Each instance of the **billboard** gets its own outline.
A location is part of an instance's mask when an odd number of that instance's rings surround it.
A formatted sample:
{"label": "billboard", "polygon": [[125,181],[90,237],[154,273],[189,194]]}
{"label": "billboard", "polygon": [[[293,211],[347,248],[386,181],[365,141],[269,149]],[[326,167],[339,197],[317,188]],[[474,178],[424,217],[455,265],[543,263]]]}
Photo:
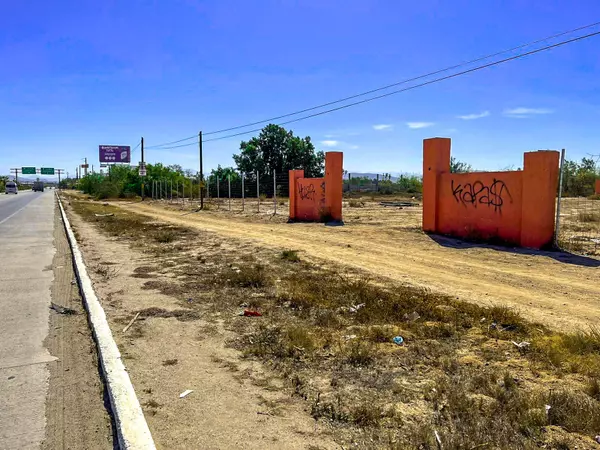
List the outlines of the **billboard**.
{"label": "billboard", "polygon": [[101,145],[99,147],[99,159],[100,163],[129,163],[130,161],[131,153],[130,146]]}

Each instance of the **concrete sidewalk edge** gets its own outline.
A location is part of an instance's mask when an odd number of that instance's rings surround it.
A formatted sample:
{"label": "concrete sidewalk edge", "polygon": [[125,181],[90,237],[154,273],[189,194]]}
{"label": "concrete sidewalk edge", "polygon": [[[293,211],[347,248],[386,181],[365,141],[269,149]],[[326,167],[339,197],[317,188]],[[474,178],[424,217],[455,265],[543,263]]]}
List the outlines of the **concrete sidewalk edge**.
{"label": "concrete sidewalk edge", "polygon": [[152,450],[156,448],[139,402],[108,324],[105,313],[98,299],[94,290],[75,237],[59,196],[57,192],[56,196],[72,253],[76,275],[92,329],[93,336],[96,344],[103,374],[109,394],[111,405],[115,420],[120,448],[124,450]]}

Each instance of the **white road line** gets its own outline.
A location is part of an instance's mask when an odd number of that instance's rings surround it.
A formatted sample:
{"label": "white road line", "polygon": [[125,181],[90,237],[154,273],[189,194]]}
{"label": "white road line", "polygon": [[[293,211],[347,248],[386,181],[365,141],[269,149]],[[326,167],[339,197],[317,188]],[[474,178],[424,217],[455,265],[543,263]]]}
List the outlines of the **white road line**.
{"label": "white road line", "polygon": [[29,203],[27,204],[15,212],[4,219],[0,221],[0,225],[1,225],[16,215],[27,207],[31,203]]}

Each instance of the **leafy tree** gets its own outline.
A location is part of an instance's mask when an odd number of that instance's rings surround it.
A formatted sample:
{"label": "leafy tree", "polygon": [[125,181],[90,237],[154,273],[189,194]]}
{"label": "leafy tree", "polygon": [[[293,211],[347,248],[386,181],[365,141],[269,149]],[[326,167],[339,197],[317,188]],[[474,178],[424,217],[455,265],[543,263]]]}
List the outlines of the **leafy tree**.
{"label": "leafy tree", "polygon": [[301,138],[293,135],[293,131],[288,131],[278,125],[270,124],[263,128],[258,136],[240,143],[240,154],[232,155],[239,171],[250,174],[258,171],[260,175],[272,175],[273,171],[277,173],[283,173],[295,169],[304,169],[306,177],[317,177],[323,175],[324,167],[324,153],[320,151],[316,152],[310,137]]}
{"label": "leafy tree", "polygon": [[574,161],[565,160],[563,171],[563,196],[588,196],[593,194],[595,181],[600,174],[600,169],[592,158],[583,158],[581,163]]}
{"label": "leafy tree", "polygon": [[454,157],[451,157],[450,164],[450,172],[453,173],[465,173],[472,172],[473,170],[472,166],[469,164],[458,160]]}
{"label": "leafy tree", "polygon": [[236,169],[232,167],[228,167],[222,168],[221,165],[218,165],[217,169],[212,169],[208,179],[209,183],[214,183],[217,179],[221,181],[226,180],[231,176],[231,181],[236,181],[240,179],[240,174],[236,170]]}

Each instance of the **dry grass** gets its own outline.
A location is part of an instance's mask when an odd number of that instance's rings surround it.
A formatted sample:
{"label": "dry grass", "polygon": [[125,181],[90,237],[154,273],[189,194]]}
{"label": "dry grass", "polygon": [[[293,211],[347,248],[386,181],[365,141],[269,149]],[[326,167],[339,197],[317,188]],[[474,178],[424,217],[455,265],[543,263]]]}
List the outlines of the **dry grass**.
{"label": "dry grass", "polygon": [[[177,278],[154,280],[150,287],[181,298],[187,309],[169,311],[159,308],[143,309],[141,316],[193,320],[203,315],[225,321],[236,335],[229,345],[240,350],[244,357],[260,361],[281,375],[291,393],[304,399],[314,419],[330,423],[337,439],[347,448],[437,449],[435,429],[446,449],[505,448],[587,448],[593,445],[592,437],[600,431],[600,331],[593,329],[572,334],[556,333],[528,321],[515,309],[466,303],[423,289],[368,278],[347,270],[328,270],[300,260],[294,251],[255,250],[252,254],[260,254],[260,263],[255,256],[242,257],[239,250],[225,250],[214,240],[200,255],[180,253],[169,271]],[[109,235],[114,233],[136,246],[141,235],[143,244],[166,248],[164,258],[174,258],[168,246],[156,242],[156,230],[169,228],[132,215],[116,214],[110,222],[87,216]],[[237,317],[242,303],[263,313],[261,318]],[[393,336],[403,336],[404,346],[393,344]],[[151,273],[153,268],[143,268],[137,274]],[[512,343],[531,342],[520,349]],[[183,241],[189,234],[188,230],[179,234]]]}
{"label": "dry grass", "polygon": [[586,223],[593,222],[600,222],[600,213],[591,212],[587,211],[580,211],[578,215],[579,221]]}
{"label": "dry grass", "polygon": [[297,251],[293,250],[283,250],[281,254],[281,259],[291,262],[299,262],[300,258]]}

